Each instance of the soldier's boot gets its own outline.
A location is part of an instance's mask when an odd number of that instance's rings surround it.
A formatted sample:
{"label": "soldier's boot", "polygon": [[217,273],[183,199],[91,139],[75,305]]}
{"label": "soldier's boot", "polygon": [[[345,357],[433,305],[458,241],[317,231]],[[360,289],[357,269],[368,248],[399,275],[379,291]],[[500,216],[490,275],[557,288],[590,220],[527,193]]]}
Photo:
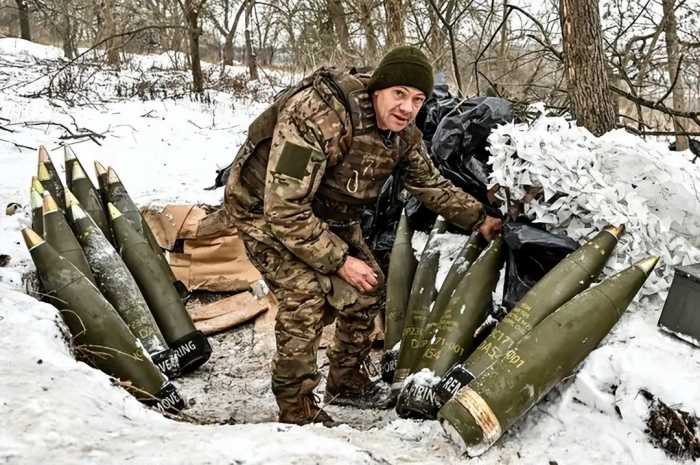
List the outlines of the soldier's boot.
{"label": "soldier's boot", "polygon": [[389,409],[396,400],[391,394],[390,386],[379,379],[372,381],[363,365],[359,367],[330,367],[327,381],[324,402],[328,404],[350,406],[362,409]]}
{"label": "soldier's boot", "polygon": [[312,394],[303,394],[294,402],[284,401],[280,399],[276,400],[280,409],[278,422],[300,425],[304,425],[312,423],[320,423],[328,427],[338,425],[322,408],[317,405],[316,397]]}

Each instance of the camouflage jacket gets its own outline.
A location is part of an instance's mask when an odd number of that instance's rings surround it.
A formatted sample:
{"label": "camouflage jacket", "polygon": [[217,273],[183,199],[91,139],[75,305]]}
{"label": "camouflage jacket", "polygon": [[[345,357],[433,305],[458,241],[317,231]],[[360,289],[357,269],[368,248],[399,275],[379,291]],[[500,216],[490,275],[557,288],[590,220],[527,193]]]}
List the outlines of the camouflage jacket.
{"label": "camouflage jacket", "polygon": [[[290,96],[279,109],[271,141],[261,147],[246,143],[238,153],[226,189],[225,206],[237,227],[255,239],[274,247],[284,247],[317,271],[326,274],[336,271],[343,263],[349,247],[333,230],[358,220],[362,209],[376,199],[383,184],[400,161],[404,164],[404,187],[430,209],[444,216],[449,222],[470,230],[483,215],[481,203],[443,178],[430,159],[418,129],[413,124],[398,134],[382,131],[377,127],[373,107],[362,76],[343,75],[342,79],[355,81],[338,84],[327,79],[317,79],[314,84]],[[339,89],[355,89],[340,96]]]}

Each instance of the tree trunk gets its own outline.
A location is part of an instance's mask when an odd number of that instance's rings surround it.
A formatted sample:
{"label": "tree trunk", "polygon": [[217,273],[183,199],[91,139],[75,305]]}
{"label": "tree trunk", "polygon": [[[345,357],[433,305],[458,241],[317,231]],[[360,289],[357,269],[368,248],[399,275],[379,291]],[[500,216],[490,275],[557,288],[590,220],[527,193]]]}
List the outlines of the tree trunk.
{"label": "tree trunk", "polygon": [[442,71],[446,69],[447,61],[447,53],[448,48],[445,46],[446,38],[442,23],[439,18],[437,13],[431,5],[428,5],[428,9],[430,22],[429,47],[433,56],[433,66],[436,71]]}
{"label": "tree trunk", "polygon": [[[665,20],[665,33],[668,71],[670,83],[674,86],[672,91],[673,99],[673,110],[684,111],[686,102],[685,89],[680,75],[679,62],[680,58],[679,53],[679,41],[677,31],[677,24],[674,9],[675,0],[662,0],[663,11]],[[679,135],[676,138],[676,150],[681,151],[689,149],[688,137]],[[684,131],[681,121],[674,117],[674,128],[676,132],[680,132]]]}
{"label": "tree trunk", "polygon": [[20,35],[22,39],[31,41],[30,22],[29,12],[29,8],[26,0],[16,0],[18,10],[20,26]]}
{"label": "tree trunk", "polygon": [[604,56],[598,2],[597,0],[560,0],[560,16],[565,58],[565,65],[568,81],[569,95],[573,104],[573,109],[578,124],[584,126],[594,134],[600,136],[616,127],[616,116],[614,103],[609,85]]}
{"label": "tree trunk", "polygon": [[500,33],[501,34],[498,54],[499,66],[499,73],[503,79],[509,70],[507,54],[508,48],[507,48],[509,41],[509,31],[507,15],[508,13],[508,0],[503,0],[503,7],[502,18],[503,24]]}
{"label": "tree trunk", "polygon": [[232,66],[234,61],[234,47],[233,36],[229,36],[228,33],[225,38],[223,53],[223,64],[228,66]]}
{"label": "tree trunk", "polygon": [[[239,8],[235,16],[233,23],[230,30],[226,36],[226,42],[224,52],[224,65],[233,65],[234,57],[234,39],[240,19],[245,8],[245,1]],[[226,54],[230,52],[230,56]]]}
{"label": "tree trunk", "polygon": [[384,5],[387,27],[387,44],[389,48],[391,48],[404,45],[405,41],[403,10],[402,0],[384,0]]}
{"label": "tree trunk", "polygon": [[249,71],[249,78],[252,80],[258,80],[257,58],[253,47],[252,38],[251,24],[253,9],[256,0],[246,0],[245,21],[245,35],[246,59]]}
{"label": "tree trunk", "polygon": [[73,32],[73,27],[70,16],[67,12],[63,12],[62,42],[65,59],[66,58],[70,60],[76,56],[73,40],[74,33]]}
{"label": "tree trunk", "polygon": [[350,44],[349,33],[344,10],[341,0],[327,0],[327,5],[329,16],[334,28],[338,46],[344,51],[350,51]]}
{"label": "tree trunk", "polygon": [[[114,18],[114,4],[113,0],[104,0],[102,3],[103,16],[104,20],[104,29],[102,35],[105,37],[110,37],[116,35],[116,24]],[[119,66],[120,60],[119,50],[115,45],[114,40],[108,40],[105,44],[105,48],[107,52],[107,64],[114,66]]]}
{"label": "tree trunk", "polygon": [[205,1],[191,0],[185,0],[184,5],[184,14],[188,27],[188,31],[190,47],[190,54],[191,68],[193,80],[193,92],[200,93],[204,91],[203,76],[201,66],[199,43],[199,38],[202,32],[199,26],[199,18],[200,10]]}
{"label": "tree trunk", "polygon": [[360,22],[364,32],[366,44],[366,52],[364,55],[364,63],[366,64],[373,63],[377,55],[378,44],[377,43],[376,33],[372,19],[372,9],[371,0],[360,0],[359,4],[360,12]]}

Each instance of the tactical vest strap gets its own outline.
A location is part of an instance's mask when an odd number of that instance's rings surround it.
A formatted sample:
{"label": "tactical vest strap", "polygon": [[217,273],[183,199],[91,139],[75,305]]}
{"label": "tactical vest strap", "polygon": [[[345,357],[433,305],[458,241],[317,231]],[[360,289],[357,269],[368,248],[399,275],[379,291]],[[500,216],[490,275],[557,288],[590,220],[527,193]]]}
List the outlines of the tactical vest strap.
{"label": "tactical vest strap", "polygon": [[[273,103],[262,112],[249,126],[246,144],[249,148],[240,152],[246,158],[239,161],[246,164],[246,169],[242,170],[241,177],[244,183],[261,197],[263,196],[265,175],[271,142],[278,119],[280,110],[292,96],[310,87],[314,87],[321,96],[327,95],[329,90],[333,93],[328,98],[338,98],[351,117],[352,127],[347,129],[346,139],[350,141],[354,132],[355,127],[364,129],[367,124],[363,123],[362,112],[368,110],[362,105],[358,105],[357,94],[365,90],[365,82],[370,76],[357,74],[330,67],[322,67],[304,78],[294,86],[290,87],[278,94]],[[328,102],[331,107],[333,102]]]}

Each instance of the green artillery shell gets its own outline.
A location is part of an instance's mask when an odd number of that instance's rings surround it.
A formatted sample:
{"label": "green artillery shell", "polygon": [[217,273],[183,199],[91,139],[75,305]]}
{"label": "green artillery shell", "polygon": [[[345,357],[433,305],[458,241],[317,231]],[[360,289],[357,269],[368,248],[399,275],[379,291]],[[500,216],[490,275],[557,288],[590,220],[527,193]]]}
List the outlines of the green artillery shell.
{"label": "green artillery shell", "polygon": [[99,162],[95,160],[94,165],[96,174],[98,181],[99,192],[104,206],[106,206],[110,199],[107,196],[107,182],[108,172],[106,168]]}
{"label": "green artillery shell", "polygon": [[48,171],[51,177],[58,179],[60,179],[59,174],[54,165],[45,146],[41,145],[38,150],[38,162],[39,164],[43,163]]}
{"label": "green artillery shell", "polygon": [[437,235],[445,231],[446,224],[442,217],[438,217],[423,251],[414,276],[407,308],[401,343],[400,352],[392,386],[392,390],[397,391],[410,372],[415,360],[423,348],[419,346],[421,332],[428,314],[435,290],[435,281],[439,263],[439,251],[436,246]]}
{"label": "green artillery shell", "polygon": [[[99,289],[126,323],[134,336],[139,340],[154,362],[161,357],[161,353],[169,351],[165,340],[137,284],[120,256],[95,223],[79,205],[71,204],[70,208],[72,215],[74,228],[94,275]],[[159,367],[169,378],[177,374],[177,370],[173,370],[167,366]],[[176,367],[177,360],[174,356],[170,363]]]}
{"label": "green artillery shell", "polygon": [[510,427],[554,386],[573,371],[610,331],[641,287],[659,258],[651,257],[637,263],[573,298],[536,326],[482,374],[468,385],[461,388],[456,395],[443,406],[439,413],[439,419],[451,438],[463,447],[470,456],[479,455],[487,449]]}
{"label": "green artillery shell", "polygon": [[390,256],[386,290],[384,345],[385,351],[381,361],[382,379],[389,383],[393,381],[399,351],[398,344],[401,339],[411,287],[417,264],[411,243],[413,232],[410,227],[404,210],[401,216],[397,229],[395,239]]}
{"label": "green artillery shell", "polygon": [[503,241],[500,237],[493,241],[481,257],[470,267],[469,271],[458,285],[438,324],[438,332],[432,337],[414,369],[417,370],[428,368],[438,376],[442,376],[455,362],[465,359],[474,348],[474,333],[483,322],[488,314],[492,294],[498,282],[504,260]]}
{"label": "green artillery shell", "polygon": [[457,365],[445,376],[436,389],[437,396],[444,403],[462,386],[478,376],[495,361],[504,354],[521,338],[548,315],[567,301],[588,287],[603,269],[624,228],[620,227],[607,226],[592,239],[578,249],[567,256],[534,285],[461,366]]}
{"label": "green artillery shell", "polygon": [[475,347],[474,333],[488,315],[492,294],[498,282],[504,259],[503,240],[499,237],[493,241],[484,253],[474,263],[455,289],[454,295],[446,307],[437,325],[437,331],[428,342],[422,355],[418,358],[413,370],[416,374],[407,378],[397,400],[396,410],[400,417],[426,418],[434,419],[441,404],[435,398],[433,388],[443,374],[455,363],[464,360]]}
{"label": "green artillery shell", "polygon": [[32,176],[32,183],[31,188],[37,191],[43,198],[43,194],[45,191],[45,189],[39,180],[37,176]]}
{"label": "green artillery shell", "polygon": [[78,200],[69,189],[65,189],[65,206],[66,204],[65,216],[69,223],[72,229],[73,228],[76,235],[79,234],[75,231],[73,218],[72,213],[72,206],[76,205],[80,206],[80,202]]}
{"label": "green artillery shell", "polygon": [[36,231],[39,235],[43,235],[43,202],[41,194],[37,190],[32,187],[30,191],[30,195],[32,214],[32,229]]}
{"label": "green artillery shell", "polygon": [[110,167],[107,174],[106,195],[110,204],[111,202],[145,239],[159,259],[161,267],[164,273],[166,273],[181,297],[183,297],[187,294],[187,290],[181,282],[176,279],[165,257],[161,248],[147,223],[143,218],[139,210],[128,193],[114,170]]}
{"label": "green artillery shell", "polygon": [[83,250],[65,218],[63,211],[60,210],[49,192],[44,192],[43,205],[43,224],[44,236],[47,242],[62,256],[70,262],[90,281],[94,284],[95,280],[92,274]]}
{"label": "green artillery shell", "polygon": [[212,350],[203,334],[195,329],[194,325],[169,277],[164,273],[157,256],[143,237],[138,233],[129,220],[125,217],[110,203],[108,208],[120,254],[134,277],[168,344],[177,355],[181,369],[185,372],[196,368],[206,362]]}
{"label": "green artillery shell", "polygon": [[[50,192],[52,196],[61,210],[65,210],[64,199],[64,188],[59,177],[54,175],[49,171],[48,166],[53,166],[52,164],[46,165],[48,164],[39,161],[38,174],[38,179],[46,191]],[[53,172],[56,172],[54,167]]]}
{"label": "green artillery shell", "polygon": [[[437,295],[434,303],[428,315],[422,334],[421,346],[427,346],[429,341],[431,340],[438,330],[438,324],[444,312],[452,298],[456,293],[456,288],[470,269],[472,265],[477,259],[487,244],[487,242],[480,233],[474,232],[464,246],[454,261]],[[423,368],[416,366],[413,372]]]}
{"label": "green artillery shell", "polygon": [[81,169],[85,171],[76,155],[70,146],[64,145],[64,162],[65,172],[66,186],[68,189],[73,190],[72,186],[73,174],[73,166],[76,164],[80,165]]}
{"label": "green artillery shell", "polygon": [[386,308],[385,323],[384,346],[386,350],[392,349],[400,340],[411,287],[417,263],[411,243],[413,233],[409,225],[404,211],[400,219],[390,257],[386,289]]}
{"label": "green artillery shell", "polygon": [[[125,388],[142,401],[157,401],[159,396],[166,393],[172,396],[172,386],[168,387],[167,379],[152,362],[114,309],[98,290],[81,272],[31,229],[26,228],[22,232],[43,286],[51,302],[60,309],[80,352],[102,371],[123,381]],[[174,402],[172,397],[167,402]]]}
{"label": "green artillery shell", "polygon": [[98,192],[82,168],[76,157],[71,164],[72,173],[70,190],[75,196],[84,210],[93,220],[100,229],[106,238],[111,242],[113,241],[110,225],[103,205]]}

